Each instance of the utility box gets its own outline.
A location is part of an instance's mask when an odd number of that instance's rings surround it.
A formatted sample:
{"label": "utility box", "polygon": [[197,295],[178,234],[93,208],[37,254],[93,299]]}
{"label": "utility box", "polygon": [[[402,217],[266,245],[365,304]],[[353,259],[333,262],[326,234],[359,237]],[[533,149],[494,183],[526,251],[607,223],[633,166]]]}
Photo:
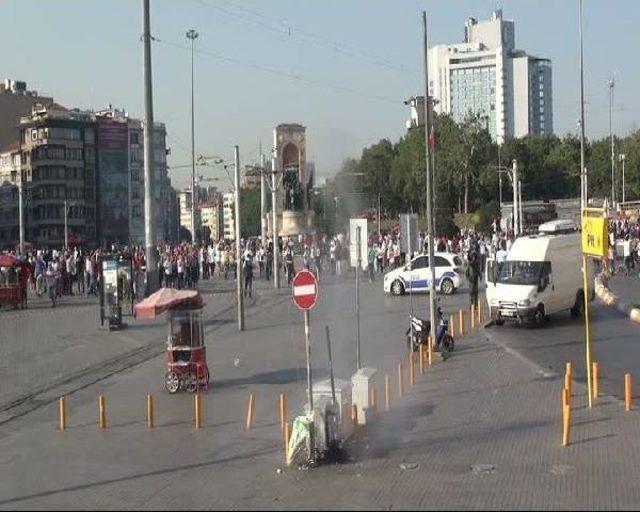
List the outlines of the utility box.
{"label": "utility box", "polygon": [[[336,399],[336,419],[338,436],[343,439],[349,438],[352,432],[352,424],[350,420],[352,396],[351,384],[347,381],[339,379],[334,379]],[[332,402],[331,382],[329,378],[325,380],[319,381],[313,383],[313,391],[314,405],[322,399],[327,398]]]}
{"label": "utility box", "polygon": [[370,404],[371,390],[375,385],[375,377],[378,371],[374,368],[365,367],[357,371],[352,377],[352,400],[357,408],[357,417],[359,425],[365,425],[373,421],[373,411]]}

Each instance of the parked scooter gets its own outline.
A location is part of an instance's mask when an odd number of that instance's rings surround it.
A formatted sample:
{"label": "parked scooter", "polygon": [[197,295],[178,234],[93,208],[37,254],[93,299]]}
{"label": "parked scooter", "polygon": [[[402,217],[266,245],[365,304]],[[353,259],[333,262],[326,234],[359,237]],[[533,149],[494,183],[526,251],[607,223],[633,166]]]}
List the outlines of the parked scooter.
{"label": "parked scooter", "polygon": [[[422,319],[410,314],[410,328],[406,331],[407,345],[409,349],[415,352],[418,351],[421,344],[427,346],[431,326],[429,320]],[[454,349],[454,339],[449,333],[449,321],[444,316],[439,305],[436,313],[438,321],[438,328],[434,348],[436,351],[441,350],[444,356],[450,354]]]}

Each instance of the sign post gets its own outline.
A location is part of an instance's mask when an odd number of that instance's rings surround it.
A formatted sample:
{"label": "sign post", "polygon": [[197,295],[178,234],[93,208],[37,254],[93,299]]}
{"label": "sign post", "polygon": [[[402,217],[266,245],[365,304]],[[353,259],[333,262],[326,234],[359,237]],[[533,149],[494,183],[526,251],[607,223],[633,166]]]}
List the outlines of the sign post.
{"label": "sign post", "polygon": [[311,354],[310,343],[310,331],[309,310],[315,307],[318,294],[318,287],[316,277],[311,271],[305,269],[298,272],[295,276],[292,283],[292,292],[294,302],[298,308],[304,311],[304,321],[307,377],[309,411],[312,419],[309,429],[309,458],[312,463],[316,463],[316,454],[314,424],[314,416],[312,382]]}
{"label": "sign post", "polygon": [[581,217],[582,223],[582,236],[584,304],[585,333],[586,351],[586,365],[588,381],[588,400],[589,408],[592,407],[593,388],[592,383],[591,344],[590,336],[589,315],[588,269],[587,264],[588,260],[588,256],[601,258],[606,256],[608,251],[608,224],[605,215],[605,209],[595,208],[583,208]]}
{"label": "sign post", "polygon": [[356,348],[357,370],[361,369],[361,354],[360,331],[360,294],[359,285],[361,271],[365,269],[367,265],[363,265],[362,255],[363,249],[366,255],[368,240],[368,228],[367,219],[350,219],[350,252],[351,266],[355,267],[355,296],[356,318]]}

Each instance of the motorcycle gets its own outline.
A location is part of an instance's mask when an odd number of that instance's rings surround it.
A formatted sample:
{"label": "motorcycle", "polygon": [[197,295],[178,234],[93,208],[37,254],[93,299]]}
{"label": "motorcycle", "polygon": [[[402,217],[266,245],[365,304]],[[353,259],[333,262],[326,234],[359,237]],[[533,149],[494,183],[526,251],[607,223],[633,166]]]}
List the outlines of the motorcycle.
{"label": "motorcycle", "polygon": [[[431,321],[422,319],[410,314],[410,327],[406,332],[407,344],[408,348],[414,352],[418,351],[420,345],[428,346],[427,345],[431,328]],[[440,306],[437,309],[438,328],[434,347],[436,351],[441,350],[444,356],[449,355],[454,349],[454,340],[449,331],[449,321],[442,313]]]}

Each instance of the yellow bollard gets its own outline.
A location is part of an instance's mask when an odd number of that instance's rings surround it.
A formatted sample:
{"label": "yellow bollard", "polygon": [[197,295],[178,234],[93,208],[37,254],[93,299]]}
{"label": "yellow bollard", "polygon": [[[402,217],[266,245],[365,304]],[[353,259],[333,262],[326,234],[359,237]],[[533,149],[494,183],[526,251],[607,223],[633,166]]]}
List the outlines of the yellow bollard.
{"label": "yellow bollard", "polygon": [[414,353],[411,351],[409,354],[408,362],[409,366],[409,380],[410,386],[414,386],[415,382],[414,369]]}
{"label": "yellow bollard", "polygon": [[470,328],[472,331],[475,327],[475,309],[474,304],[471,304],[470,311]]}
{"label": "yellow bollard", "polygon": [[106,412],[106,406],[105,399],[104,395],[99,395],[98,399],[99,407],[99,428],[104,429],[108,428],[107,427]]}
{"label": "yellow bollard", "polygon": [[455,322],[454,315],[452,314],[450,314],[449,324],[450,330],[450,334],[452,338],[455,338]]}
{"label": "yellow bollard", "polygon": [[572,375],[572,364],[571,362],[567,362],[566,365],[565,373],[571,375]]}
{"label": "yellow bollard", "polygon": [[632,389],[631,391],[632,385],[631,374],[626,372],[625,377],[625,411],[630,412],[632,408]]}
{"label": "yellow bollard", "polygon": [[398,397],[401,398],[403,397],[403,372],[402,363],[398,363],[398,367],[397,365],[398,371]]}
{"label": "yellow bollard", "polygon": [[202,424],[201,411],[201,402],[200,395],[201,394],[197,393],[194,396],[194,408],[195,424],[195,428],[197,429],[201,428]]}
{"label": "yellow bollard", "polygon": [[289,441],[291,429],[290,423],[286,422],[283,431],[284,452],[285,464],[286,464],[288,457],[288,451]]}
{"label": "yellow bollard", "polygon": [[255,403],[255,395],[252,393],[250,393],[249,398],[247,414],[246,423],[246,431],[250,431],[252,427],[253,418]]}
{"label": "yellow bollard", "polygon": [[66,426],[66,399],[64,396],[59,398],[59,429],[61,430],[65,430]]}
{"label": "yellow bollard", "polygon": [[148,394],[147,397],[147,427],[151,429],[152,428],[154,428],[154,409],[153,396]]}
{"label": "yellow bollard", "polygon": [[459,333],[460,337],[464,336],[464,312],[461,308],[461,310],[459,310]]}
{"label": "yellow bollard", "polygon": [[421,375],[425,374],[424,373],[424,348],[423,344],[419,344],[419,370]]}
{"label": "yellow bollard", "polygon": [[374,385],[371,389],[370,394],[370,405],[372,412],[372,417],[375,419],[377,415],[377,402],[376,389]]}
{"label": "yellow bollard", "polygon": [[571,410],[569,405],[563,405],[563,440],[562,442],[565,447],[569,445],[570,439]]}
{"label": "yellow bollard", "polygon": [[391,401],[390,392],[390,378],[388,374],[385,374],[385,411],[390,411],[390,399]]}
{"label": "yellow bollard", "polygon": [[565,387],[568,391],[569,397],[573,396],[572,395],[572,375],[568,373],[566,374],[565,375]]}
{"label": "yellow bollard", "polygon": [[284,438],[285,427],[286,421],[286,408],[287,410],[286,396],[284,393],[280,393],[279,398],[280,421],[281,430],[281,434]]}
{"label": "yellow bollard", "polygon": [[477,322],[478,326],[480,326],[482,322],[482,303],[479,299],[477,306]]}
{"label": "yellow bollard", "polygon": [[428,346],[427,350],[428,354],[428,365],[431,366],[433,361],[432,362],[433,352],[433,341],[431,336],[429,336],[428,339]]}
{"label": "yellow bollard", "polygon": [[592,393],[593,399],[598,398],[599,392],[599,363],[594,361],[592,364],[593,387],[593,395]]}
{"label": "yellow bollard", "polygon": [[570,407],[570,398],[569,391],[565,386],[562,391],[562,406],[569,405]]}

